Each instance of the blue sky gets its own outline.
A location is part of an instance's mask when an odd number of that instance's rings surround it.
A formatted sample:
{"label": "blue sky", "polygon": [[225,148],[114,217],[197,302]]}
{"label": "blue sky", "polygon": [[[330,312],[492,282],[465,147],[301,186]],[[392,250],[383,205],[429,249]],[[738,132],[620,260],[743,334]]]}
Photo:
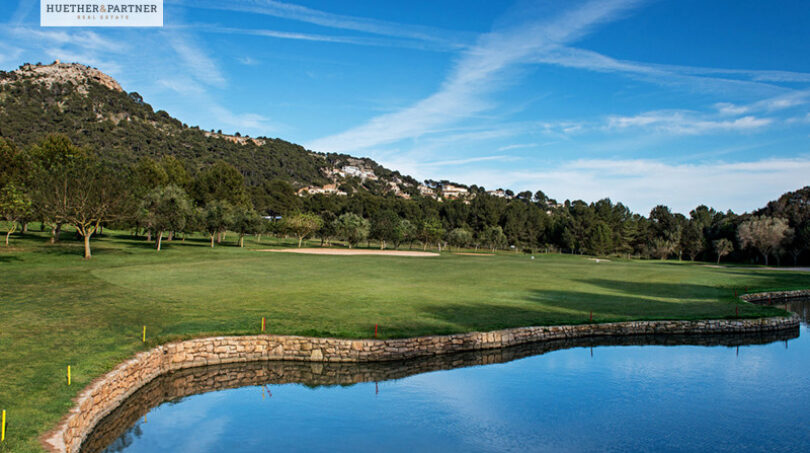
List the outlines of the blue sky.
{"label": "blue sky", "polygon": [[116,78],[127,91],[138,91],[146,101],[191,125],[287,139],[317,150],[367,156],[419,179],[448,179],[493,189],[542,190],[553,198],[594,201],[608,196],[643,214],[659,202],[685,213],[700,203],[739,212],[754,209],[784,192],[810,184],[810,6],[806,1],[714,1],[676,0],[540,1],[385,1],[166,0],[163,29],[39,28],[39,0],[5,0],[0,11],[0,69],[11,70],[26,62],[74,61],[94,66]]}

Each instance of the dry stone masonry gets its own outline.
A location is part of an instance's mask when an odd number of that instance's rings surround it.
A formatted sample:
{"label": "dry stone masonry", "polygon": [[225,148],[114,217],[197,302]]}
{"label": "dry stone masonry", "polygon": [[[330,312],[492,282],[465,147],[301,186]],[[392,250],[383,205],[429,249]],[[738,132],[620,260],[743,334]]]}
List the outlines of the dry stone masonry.
{"label": "dry stone masonry", "polygon": [[[95,426],[81,446],[81,453],[101,453],[128,431],[152,409],[165,402],[175,401],[193,395],[228,389],[294,383],[309,386],[343,386],[366,382],[382,382],[434,371],[507,362],[563,349],[578,347],[646,345],[670,345],[731,346],[772,343],[798,337],[798,329],[783,330],[742,334],[626,336],[574,338],[529,343],[502,349],[493,349],[427,356],[404,361],[351,363],[284,361],[237,363],[185,369],[163,374],[139,389]],[[269,393],[257,389],[256,398],[269,397]]]}
{"label": "dry stone masonry", "polygon": [[591,337],[675,335],[682,334],[760,333],[791,329],[798,330],[799,318],[795,316],[730,320],[682,321],[640,321],[577,325],[528,327],[452,335],[380,340],[370,339],[347,339],[268,335],[218,337],[196,339],[162,345],[136,355],[92,383],[79,394],[75,405],[56,429],[44,437],[43,442],[49,451],[70,453],[79,452],[82,442],[99,422],[132,394],[161,375],[184,369],[210,365],[272,361],[293,361],[319,363],[364,363],[386,361],[396,361],[460,352],[499,349],[522,344]]}

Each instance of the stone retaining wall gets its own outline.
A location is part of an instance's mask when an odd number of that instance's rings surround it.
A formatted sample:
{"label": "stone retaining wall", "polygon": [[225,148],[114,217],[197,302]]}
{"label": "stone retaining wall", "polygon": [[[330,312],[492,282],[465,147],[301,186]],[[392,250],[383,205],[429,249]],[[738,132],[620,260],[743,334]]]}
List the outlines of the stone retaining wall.
{"label": "stone retaining wall", "polygon": [[762,332],[798,328],[799,322],[798,315],[787,317],[729,320],[683,321],[639,321],[581,325],[528,327],[442,336],[430,336],[390,340],[320,338],[272,335],[216,337],[196,339],[162,345],[137,355],[93,382],[78,395],[74,406],[56,429],[44,437],[43,443],[50,452],[75,453],[95,425],[133,393],[159,376],[169,372],[206,365],[277,360],[342,363],[347,362],[368,362],[401,360],[457,352],[496,349],[527,343],[585,337],[641,335],[744,333]]}
{"label": "stone retaining wall", "polygon": [[[369,382],[383,382],[434,371],[509,362],[554,351],[578,347],[658,345],[740,346],[785,341],[798,337],[799,328],[762,332],[738,334],[633,336],[593,337],[564,339],[524,344],[513,347],[428,356],[405,361],[349,363],[272,361],[227,364],[185,369],[163,374],[139,389],[97,424],[81,445],[81,453],[103,453],[144,418],[148,412],[161,404],[194,395],[228,389],[294,383],[311,387],[326,386],[343,386]],[[256,389],[256,398],[269,397],[269,392]]]}

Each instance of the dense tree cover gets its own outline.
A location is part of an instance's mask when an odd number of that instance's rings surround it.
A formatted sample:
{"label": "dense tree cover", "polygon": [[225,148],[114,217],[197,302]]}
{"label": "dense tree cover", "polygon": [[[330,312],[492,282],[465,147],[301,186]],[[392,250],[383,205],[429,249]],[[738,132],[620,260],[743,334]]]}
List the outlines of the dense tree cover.
{"label": "dense tree cover", "polygon": [[239,170],[250,185],[257,185],[267,180],[280,179],[302,185],[328,183],[321,170],[327,163],[324,155],[309,152],[302,147],[279,139],[261,138],[262,145],[249,141],[238,143],[221,136],[208,134],[196,127],[189,127],[162,111],[155,112],[149,104],[139,101],[126,93],[113,90],[96,83],[89,83],[87,95],[77,91],[73,84],[54,84],[49,87],[24,79],[0,85],[0,136],[9,138],[20,145],[30,145],[53,133],[63,134],[78,145],[103,150],[103,158],[120,170],[143,157],[158,159],[164,156],[172,156],[182,161],[189,171],[196,171],[220,160],[224,160]]}
{"label": "dense tree cover", "polygon": [[654,207],[647,217],[631,212],[625,205],[606,199],[591,203],[578,200],[557,203],[540,192],[523,192],[511,199],[490,195],[481,187],[471,186],[472,199],[442,200],[414,195],[411,199],[360,191],[346,196],[328,195],[297,196],[290,182],[274,178],[252,186],[238,169],[223,159],[199,168],[173,155],[158,159],[143,157],[126,167],[100,158],[90,147],[76,145],[65,135],[50,135],[31,146],[21,147],[6,139],[0,139],[0,149],[5,159],[0,170],[0,212],[9,232],[24,222],[37,220],[49,225],[57,238],[60,225],[71,224],[85,240],[85,257],[90,258],[90,240],[106,223],[129,227],[153,241],[159,251],[164,233],[170,241],[176,233],[206,232],[213,248],[229,230],[237,233],[240,247],[246,235],[268,232],[294,235],[300,242],[317,235],[326,246],[336,239],[345,241],[351,248],[365,240],[376,240],[382,248],[420,243],[423,249],[450,246],[462,248],[512,249],[529,253],[552,252],[666,259],[710,260],[719,262],[721,258],[767,264],[770,258],[792,257],[794,263],[806,261],[810,213],[810,187],[786,195],[754,214],[723,213],[700,205],[685,217],[662,205]]}

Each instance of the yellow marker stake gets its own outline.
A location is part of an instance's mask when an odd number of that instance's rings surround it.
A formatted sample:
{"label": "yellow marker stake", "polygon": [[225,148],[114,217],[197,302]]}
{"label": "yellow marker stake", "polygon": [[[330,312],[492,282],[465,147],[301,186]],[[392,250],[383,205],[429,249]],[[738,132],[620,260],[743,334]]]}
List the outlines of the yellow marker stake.
{"label": "yellow marker stake", "polygon": [[71,384],[71,367],[69,366],[67,366],[67,385],[70,386]]}
{"label": "yellow marker stake", "polygon": [[142,334],[142,342],[146,343],[145,342],[146,332],[146,327],[144,324]]}
{"label": "yellow marker stake", "polygon": [[0,424],[0,442],[4,441],[5,439],[6,418],[6,411],[2,409],[2,421]]}

